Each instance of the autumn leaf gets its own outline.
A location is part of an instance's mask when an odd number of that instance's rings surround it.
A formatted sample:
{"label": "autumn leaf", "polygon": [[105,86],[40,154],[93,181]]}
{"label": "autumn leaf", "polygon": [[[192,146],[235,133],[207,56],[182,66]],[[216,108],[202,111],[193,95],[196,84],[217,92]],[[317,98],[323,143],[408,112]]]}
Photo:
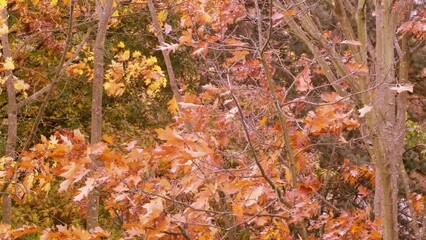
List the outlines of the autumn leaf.
{"label": "autumn leaf", "polygon": [[75,201],[81,201],[83,198],[88,196],[90,192],[94,189],[96,181],[94,178],[88,178],[85,183],[85,186],[81,188],[79,188],[80,193],[72,199]]}
{"label": "autumn leaf", "polygon": [[182,36],[179,39],[180,45],[191,45],[192,41],[192,32],[190,28],[189,30],[185,31],[182,32]]}
{"label": "autumn leaf", "polygon": [[293,9],[288,10],[284,12],[284,16],[288,17],[295,16],[297,14],[297,10],[293,8]]}
{"label": "autumn leaf", "polygon": [[109,144],[113,144],[113,137],[109,135],[105,134],[103,135],[102,136],[102,140],[107,143]]}
{"label": "autumn leaf", "polygon": [[50,5],[50,6],[54,7],[58,4],[58,0],[51,0]]}
{"label": "autumn leaf", "polygon": [[373,108],[373,106],[365,105],[363,105],[365,106],[357,111],[360,113],[359,117],[361,117],[361,118],[365,116],[365,114],[366,114],[372,110]]}
{"label": "autumn leaf", "polygon": [[246,59],[246,57],[249,53],[248,51],[244,50],[240,51],[233,51],[231,52],[233,56],[233,57],[226,59],[226,62],[227,66],[231,66],[233,64],[237,62],[240,62],[245,63]]}
{"label": "autumn leaf", "polygon": [[164,26],[164,30],[166,34],[169,34],[172,30],[172,26],[166,23]]}
{"label": "autumn leaf", "polygon": [[168,15],[166,10],[163,10],[157,13],[157,15],[158,21],[163,22],[167,19],[167,15]]}
{"label": "autumn leaf", "polygon": [[351,63],[347,63],[346,65],[350,72],[355,73],[368,73],[369,71],[369,69],[367,65],[363,64]]}
{"label": "autumn leaf", "polygon": [[164,140],[170,143],[182,142],[183,140],[182,136],[180,136],[176,130],[169,127],[164,128],[166,129],[156,129],[155,131],[157,132],[158,136],[159,139]]}
{"label": "autumn leaf", "polygon": [[175,44],[163,43],[163,44],[157,47],[156,50],[158,50],[170,52],[170,51],[174,52],[178,49],[179,45],[180,44]]}
{"label": "autumn leaf", "polygon": [[124,49],[125,47],[125,45],[121,40],[117,45],[118,48],[120,48]]}
{"label": "autumn leaf", "polygon": [[342,44],[346,44],[350,45],[361,46],[361,43],[359,41],[353,40],[345,40],[340,43]]}
{"label": "autumn leaf", "polygon": [[259,122],[259,124],[260,126],[264,126],[266,123],[268,119],[268,118],[266,115],[263,117],[262,118]]}
{"label": "autumn leaf", "polygon": [[248,207],[252,205],[257,203],[258,199],[263,192],[263,187],[258,187],[254,189],[251,192],[247,193],[245,201],[244,206]]}
{"label": "autumn leaf", "polygon": [[406,91],[411,92],[412,94],[413,90],[413,85],[411,84],[398,84],[395,86],[389,87],[390,90],[395,91],[398,93],[400,93]]}
{"label": "autumn leaf", "polygon": [[296,86],[297,90],[303,92],[313,89],[313,86],[311,80],[311,71],[308,65],[296,76]]}
{"label": "autumn leaf", "polygon": [[64,191],[66,191],[73,182],[74,181],[74,177],[77,172],[78,171],[77,166],[73,161],[71,164],[63,167],[64,171],[65,169],[66,171],[59,175],[65,178],[65,182],[64,180],[60,185],[59,192]]}
{"label": "autumn leaf", "polygon": [[30,1],[35,7],[39,2],[40,0],[30,0]]}
{"label": "autumn leaf", "polygon": [[7,57],[9,58],[6,58],[5,63],[3,65],[6,70],[14,70],[15,68],[13,61],[11,57]]}
{"label": "autumn leaf", "polygon": [[16,91],[21,92],[29,89],[30,85],[25,83],[24,81],[19,79],[20,80],[15,80],[14,82],[14,86],[15,90],[18,90]]}
{"label": "autumn leaf", "polygon": [[158,198],[155,199],[150,201],[150,203],[144,204],[142,207],[146,209],[146,214],[140,217],[140,220],[143,225],[144,225],[153,220],[159,217],[160,215],[163,211],[163,204],[162,199]]}
{"label": "autumn leaf", "polygon": [[169,112],[175,115],[178,112],[179,108],[175,97],[174,97],[170,100],[169,100],[167,104]]}
{"label": "autumn leaf", "polygon": [[22,227],[17,229],[13,229],[11,232],[11,237],[12,235],[13,239],[17,239],[25,235],[33,233],[40,232],[41,230],[41,228],[34,226],[26,226],[26,225]]}

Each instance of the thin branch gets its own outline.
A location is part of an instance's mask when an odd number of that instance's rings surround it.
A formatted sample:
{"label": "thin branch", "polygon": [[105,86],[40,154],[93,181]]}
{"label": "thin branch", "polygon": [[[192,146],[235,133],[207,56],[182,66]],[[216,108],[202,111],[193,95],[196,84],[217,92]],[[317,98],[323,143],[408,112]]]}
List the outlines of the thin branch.
{"label": "thin branch", "polygon": [[178,228],[180,231],[183,237],[187,240],[191,240],[191,239],[188,235],[185,230],[182,226],[178,226]]}
{"label": "thin branch", "polygon": [[[180,94],[178,84],[175,75],[172,63],[170,58],[169,51],[169,50],[164,49],[163,48],[162,53],[165,63],[169,79],[170,85],[172,89],[173,94],[177,102],[177,103],[183,102],[182,101],[182,97]],[[163,33],[157,16],[156,9],[154,5],[153,0],[149,0],[147,1],[153,24],[160,47],[165,45],[165,41]],[[191,123],[187,120],[185,120],[184,123],[187,130],[190,134],[194,130]],[[182,110],[178,103],[178,112],[182,113]]]}
{"label": "thin branch", "polygon": [[51,96],[51,91],[56,85],[60,79],[62,67],[65,61],[67,53],[70,47],[72,39],[72,33],[74,18],[74,14],[75,0],[72,0],[70,7],[70,13],[68,25],[67,38],[65,47],[59,62],[52,82],[50,87],[47,91],[47,93],[35,119],[35,121],[30,133],[25,144],[24,145],[23,150],[27,150],[30,146],[40,123],[44,114],[46,107],[47,109],[48,102]]}
{"label": "thin branch", "polygon": [[33,102],[47,92],[49,92],[54,84],[55,81],[59,81],[62,77],[64,73],[65,69],[67,69],[74,60],[78,55],[86,42],[88,41],[93,30],[93,28],[89,27],[85,35],[80,43],[72,55],[65,64],[62,65],[61,71],[58,78],[52,80],[52,82],[47,85],[30,96],[21,101],[17,104],[18,109],[20,109]]}
{"label": "thin branch", "polygon": [[416,239],[420,239],[421,234],[419,228],[417,215],[414,206],[412,199],[412,194],[409,182],[409,178],[403,163],[401,163],[400,166],[401,177],[403,185],[405,191],[406,199],[410,212],[411,221],[410,223],[411,225]]}
{"label": "thin branch", "polygon": [[254,158],[256,164],[260,171],[262,176],[268,183],[271,187],[273,189],[276,191],[279,201],[284,204],[291,209],[292,205],[283,199],[281,191],[266,173],[266,172],[261,164],[260,160],[255,149],[251,140],[249,131],[246,123],[244,119],[243,113],[241,107],[234,94],[231,89],[231,95],[235,104],[237,107],[242,123],[246,138],[247,141]]}
{"label": "thin branch", "polygon": [[273,98],[274,104],[278,112],[280,125],[283,132],[283,140],[285,145],[286,151],[287,156],[290,163],[290,169],[292,176],[292,186],[296,188],[297,180],[297,171],[295,166],[295,162],[294,153],[291,144],[288,128],[286,124],[286,119],[282,111],[281,107],[279,103],[274,84],[272,75],[264,53],[265,53],[266,47],[269,43],[271,38],[272,32],[273,23],[272,16],[272,0],[271,0],[270,4],[269,13],[269,21],[268,36],[259,52],[261,61],[268,83],[269,89]]}

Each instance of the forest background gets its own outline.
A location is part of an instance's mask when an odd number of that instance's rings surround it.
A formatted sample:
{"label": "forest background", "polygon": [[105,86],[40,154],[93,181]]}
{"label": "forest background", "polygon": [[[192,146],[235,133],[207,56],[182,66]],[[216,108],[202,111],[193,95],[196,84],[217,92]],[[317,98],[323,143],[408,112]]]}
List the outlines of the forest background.
{"label": "forest background", "polygon": [[2,204],[2,223],[0,233],[2,239],[357,239],[426,239],[426,80],[426,8],[423,0],[248,0],[163,0],[0,0],[1,71],[0,114],[0,169]]}

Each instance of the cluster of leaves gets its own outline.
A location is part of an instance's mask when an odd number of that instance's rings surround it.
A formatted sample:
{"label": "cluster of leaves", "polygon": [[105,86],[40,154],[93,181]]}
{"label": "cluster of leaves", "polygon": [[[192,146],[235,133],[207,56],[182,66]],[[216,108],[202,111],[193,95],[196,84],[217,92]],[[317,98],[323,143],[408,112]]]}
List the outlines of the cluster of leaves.
{"label": "cluster of leaves", "polygon": [[143,56],[139,51],[130,52],[130,50],[125,50],[125,44],[121,41],[117,46],[115,60],[112,61],[106,72],[104,87],[109,96],[119,96],[124,93],[126,85],[128,85],[133,81],[142,80],[147,88],[147,95],[153,95],[166,86],[167,81],[161,69],[157,64],[157,58],[153,56],[147,57]]}
{"label": "cluster of leaves", "polygon": [[[134,141],[124,145],[118,151],[108,147],[112,137],[104,136],[104,142],[90,146],[78,130],[57,132],[48,139],[44,138],[28,152],[23,153],[14,173],[22,177],[22,181],[14,187],[16,201],[30,201],[29,193],[38,194],[49,189],[51,185],[59,179],[59,191],[73,192],[73,199],[84,213],[87,196],[95,187],[101,189],[103,201],[112,218],[121,223],[123,230],[122,239],[128,239],[143,236],[153,239],[168,239],[174,236],[187,236],[191,239],[213,239],[231,234],[232,230],[264,239],[270,239],[275,237],[290,238],[296,226],[306,223],[314,237],[321,228],[324,239],[336,239],[362,234],[371,239],[380,239],[379,223],[369,221],[369,209],[358,209],[351,212],[343,211],[336,215],[331,208],[322,205],[322,199],[316,195],[322,184],[313,174],[314,164],[304,148],[309,142],[308,136],[296,128],[292,130],[292,145],[299,153],[297,159],[298,170],[304,173],[295,189],[291,186],[288,168],[282,164],[282,141],[277,137],[281,131],[279,127],[265,123],[254,126],[268,147],[259,150],[261,166],[257,165],[250,154],[244,152],[241,146],[245,138],[239,127],[238,115],[222,108],[217,104],[219,99],[229,89],[210,86],[203,99],[190,95],[185,97],[183,118],[190,119],[194,125],[195,133],[186,133],[181,130],[182,119],[164,129],[157,129],[158,143],[153,147],[139,148]],[[108,235],[100,229],[91,235],[74,227],[70,228],[59,226],[54,230],[45,230],[43,236],[47,239],[51,237],[73,236],[79,239],[94,239]],[[286,192],[280,201],[276,192],[261,174],[260,167],[266,169],[269,178]],[[94,158],[103,164],[89,175],[89,167]],[[354,226],[337,231],[336,225]],[[351,169],[350,176],[356,178],[355,169]],[[241,95],[241,100],[254,95]]]}

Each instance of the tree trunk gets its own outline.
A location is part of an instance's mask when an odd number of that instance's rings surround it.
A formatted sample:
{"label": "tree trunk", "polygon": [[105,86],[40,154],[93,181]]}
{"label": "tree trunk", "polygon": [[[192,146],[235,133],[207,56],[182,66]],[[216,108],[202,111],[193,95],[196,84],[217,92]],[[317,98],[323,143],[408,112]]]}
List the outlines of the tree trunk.
{"label": "tree trunk", "polygon": [[374,150],[374,161],[376,165],[377,173],[376,192],[381,193],[376,195],[377,199],[376,203],[381,204],[375,206],[376,213],[380,213],[383,225],[383,237],[385,240],[398,239],[397,208],[397,200],[399,168],[402,157],[404,144],[405,122],[405,93],[399,94],[389,89],[392,85],[397,83],[395,75],[395,68],[394,43],[396,32],[392,11],[391,2],[387,0],[375,2],[376,24],[376,51],[375,74],[375,82],[378,86],[375,91],[375,97],[373,97],[373,110],[371,113],[371,121],[367,122],[372,140]]}
{"label": "tree trunk", "polygon": [[[6,155],[9,159],[9,161],[15,160],[16,156],[17,132],[17,112],[16,91],[15,93],[13,74],[12,70],[6,70],[7,87],[8,103],[8,132],[6,146]],[[4,188],[2,208],[2,224],[11,224],[11,199],[9,194],[7,191],[7,187],[11,180],[7,180],[4,184]],[[8,34],[1,35],[1,42],[3,50],[3,56],[5,60],[12,57],[9,43]],[[1,19],[5,19],[7,22],[8,15],[7,6],[4,6],[1,12]]]}
{"label": "tree trunk", "polygon": [[[107,0],[104,4],[99,0],[97,0],[96,7],[99,20],[96,38],[94,45],[94,74],[92,94],[91,126],[91,144],[95,144],[101,141],[102,129],[102,97],[103,91],[104,69],[104,48],[107,28],[109,19],[111,15],[112,11],[113,0]],[[90,194],[88,199],[87,226],[87,230],[94,230],[99,224],[98,220],[99,202],[99,191],[95,188]],[[91,167],[92,171],[96,169],[100,162],[93,158]]]}

